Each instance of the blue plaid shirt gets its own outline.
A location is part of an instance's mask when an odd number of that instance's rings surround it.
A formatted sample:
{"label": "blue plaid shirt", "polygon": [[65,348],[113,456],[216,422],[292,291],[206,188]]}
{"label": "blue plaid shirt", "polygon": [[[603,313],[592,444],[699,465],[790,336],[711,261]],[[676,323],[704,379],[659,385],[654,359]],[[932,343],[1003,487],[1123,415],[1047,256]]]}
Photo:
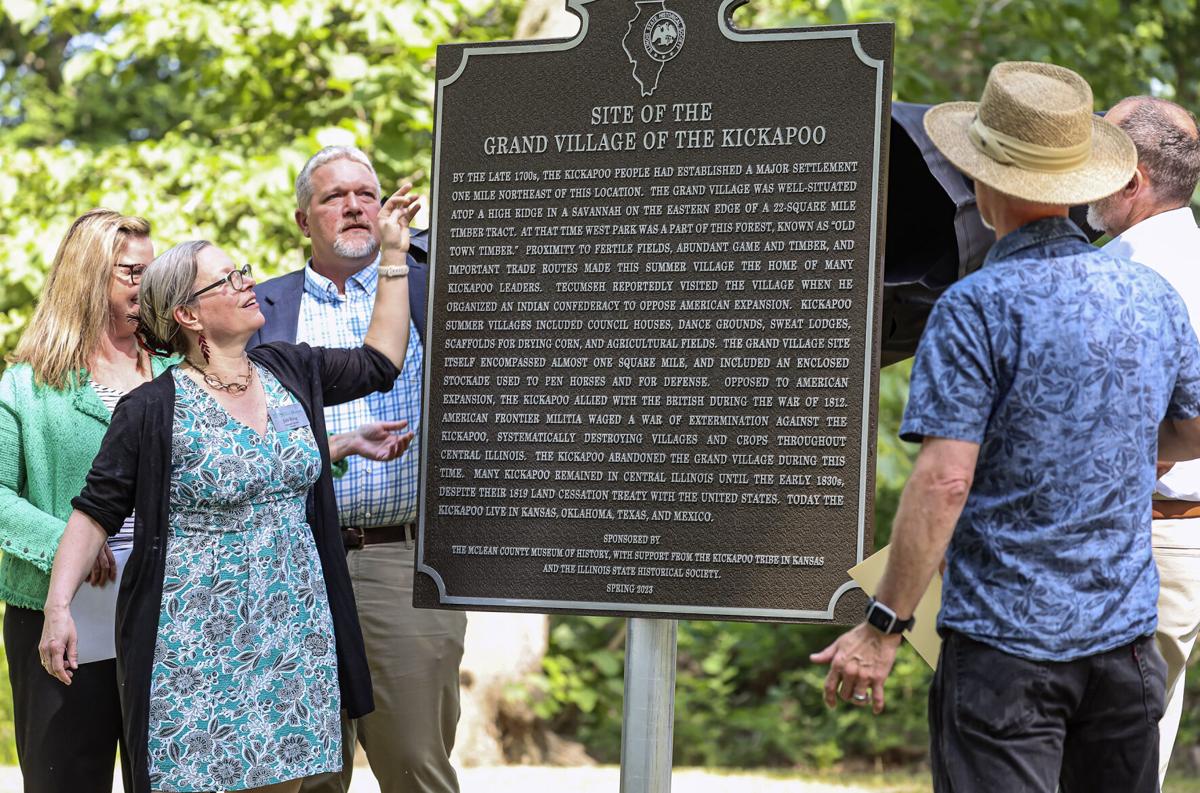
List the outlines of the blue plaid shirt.
{"label": "blue plaid shirt", "polygon": [[[415,325],[410,322],[409,344],[404,365],[393,390],[325,409],[327,428],[333,434],[349,432],[368,422],[407,419],[408,428],[418,434],[402,458],[389,462],[376,462],[353,456],[347,458],[349,468],[345,475],[334,480],[340,522],[344,525],[368,528],[413,522],[417,513],[421,388],[423,349]],[[307,266],[296,339],[316,346],[347,348],[360,346],[364,340],[374,304],[378,275],[378,259],[347,280],[345,294],[340,294],[334,283]]]}
{"label": "blue plaid shirt", "polygon": [[1144,266],[1099,251],[1066,218],[1037,220],[1005,236],[991,250],[982,269],[950,287],[935,305],[917,352],[901,437],[912,442],[928,436],[980,443],[973,485],[949,546],[939,625],[1024,659],[1064,661],[1100,653],[1154,632],[1159,581],[1151,552],[1150,501],[1154,485],[1158,424],[1166,416],[1187,420],[1200,414],[1200,351],[1181,298],[1161,276]]}

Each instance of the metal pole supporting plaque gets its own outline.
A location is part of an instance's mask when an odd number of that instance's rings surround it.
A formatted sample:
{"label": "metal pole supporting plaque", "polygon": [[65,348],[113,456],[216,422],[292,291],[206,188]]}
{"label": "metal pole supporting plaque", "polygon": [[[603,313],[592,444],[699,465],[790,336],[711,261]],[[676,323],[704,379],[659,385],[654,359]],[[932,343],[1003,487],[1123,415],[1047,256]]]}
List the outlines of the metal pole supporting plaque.
{"label": "metal pole supporting plaque", "polygon": [[621,759],[621,793],[669,793],[671,784],[674,702],[677,644],[677,624],[675,620],[633,618],[628,621],[626,649]]}

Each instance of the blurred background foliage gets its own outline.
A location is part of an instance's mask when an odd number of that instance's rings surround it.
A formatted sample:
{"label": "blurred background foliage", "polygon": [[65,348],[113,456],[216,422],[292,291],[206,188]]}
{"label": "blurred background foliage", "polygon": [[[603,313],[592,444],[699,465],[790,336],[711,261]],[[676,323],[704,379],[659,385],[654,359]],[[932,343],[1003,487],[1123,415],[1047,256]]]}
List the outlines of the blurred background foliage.
{"label": "blurred background foliage", "polygon": [[410,177],[427,190],[432,119],[431,79],[437,43],[511,36],[521,4],[516,0],[178,0],[167,5],[157,0],[2,0],[0,14],[0,353],[11,349],[27,317],[57,243],[75,216],[97,204],[150,219],[159,248],[197,236],[218,241],[236,260],[252,261],[259,272],[278,273],[304,262],[292,216],[291,182],[307,157],[328,143],[357,142],[373,157],[385,187]]}
{"label": "blurred background foliage", "polygon": [[[57,243],[75,215],[98,204],[151,219],[159,249],[186,238],[209,237],[268,275],[300,266],[305,257],[292,221],[291,182],[304,159],[323,144],[354,141],[373,157],[386,187],[408,177],[427,190],[432,122],[432,77],[437,42],[511,38],[523,7],[539,0],[174,0],[0,0],[0,354],[10,350],[28,317]],[[1087,76],[1101,108],[1135,92],[1166,96],[1195,109],[1200,103],[1200,11],[1195,0],[754,0],[735,15],[745,28],[892,20],[897,23],[894,88],[898,99],[923,103],[977,97],[991,64],[1004,59],[1051,60]],[[925,700],[930,671],[906,648],[890,684],[888,713],[878,719],[859,711],[825,712],[818,693],[822,674],[806,660],[837,633],[832,628],[684,621],[680,626],[675,754],[677,763],[739,766],[909,762],[926,756]],[[615,618],[554,618],[543,674],[513,692],[558,731],[581,741],[598,760],[618,759],[624,622]],[[907,366],[885,369],[881,382],[876,539],[883,545],[914,450],[895,438],[907,391]],[[1177,754],[1189,757],[1200,733],[1200,682],[1195,677]],[[0,692],[0,761],[11,761],[11,703],[6,689]]]}

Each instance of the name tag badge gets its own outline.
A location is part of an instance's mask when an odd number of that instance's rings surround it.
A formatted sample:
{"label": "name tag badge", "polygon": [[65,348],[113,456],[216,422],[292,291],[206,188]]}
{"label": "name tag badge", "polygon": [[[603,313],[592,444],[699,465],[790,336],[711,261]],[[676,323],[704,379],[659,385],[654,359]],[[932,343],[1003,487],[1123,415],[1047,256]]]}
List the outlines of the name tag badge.
{"label": "name tag badge", "polygon": [[298,428],[309,426],[310,422],[302,405],[298,403],[292,403],[268,410],[271,420],[277,431],[287,431]]}

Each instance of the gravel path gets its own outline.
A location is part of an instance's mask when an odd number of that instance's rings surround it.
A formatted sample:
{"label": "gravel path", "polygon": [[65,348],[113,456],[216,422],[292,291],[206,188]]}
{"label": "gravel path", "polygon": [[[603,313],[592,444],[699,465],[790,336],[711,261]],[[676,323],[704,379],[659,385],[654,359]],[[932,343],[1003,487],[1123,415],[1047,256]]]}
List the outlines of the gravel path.
{"label": "gravel path", "polygon": [[[571,793],[616,793],[619,789],[619,769],[612,767],[588,768],[559,768],[511,766],[506,767],[462,769],[459,773],[462,793],[533,793],[567,791]],[[683,769],[675,772],[672,779],[672,793],[867,793],[866,789],[813,782],[772,779],[751,774],[717,775],[698,769]],[[18,768],[0,766],[0,793],[21,793],[21,777]],[[356,773],[351,793],[379,793],[379,789],[368,769],[362,768]],[[119,778],[113,790],[120,793]]]}

